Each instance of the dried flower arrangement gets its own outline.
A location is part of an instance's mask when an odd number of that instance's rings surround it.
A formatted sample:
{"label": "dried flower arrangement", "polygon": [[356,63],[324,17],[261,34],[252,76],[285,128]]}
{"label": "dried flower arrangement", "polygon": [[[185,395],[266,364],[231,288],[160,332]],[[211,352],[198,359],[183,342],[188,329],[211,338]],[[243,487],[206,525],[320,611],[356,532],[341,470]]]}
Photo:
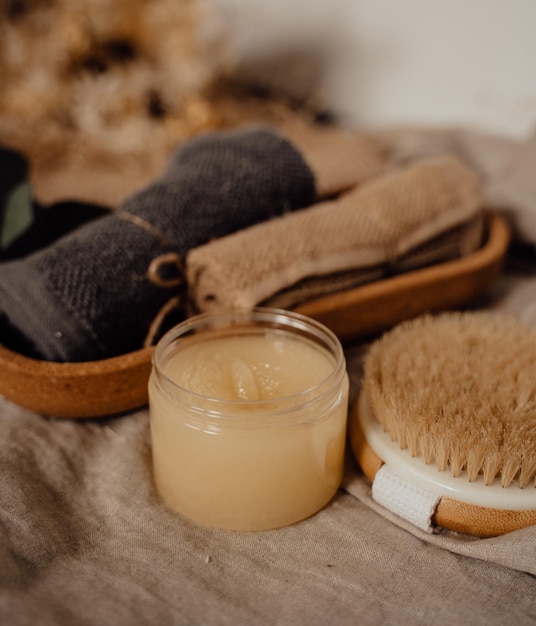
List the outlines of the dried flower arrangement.
{"label": "dried flower arrangement", "polygon": [[221,30],[212,28],[213,14],[201,0],[80,0],[74,3],[67,0],[5,0],[0,5],[0,70],[3,85],[0,94],[0,144],[22,151],[30,163],[32,188],[36,197],[45,204],[66,198],[114,205],[145,184],[161,171],[171,151],[181,142],[202,131],[223,128],[256,121],[284,122],[289,120],[308,121],[316,114],[314,108],[281,91],[265,88],[240,74]]}

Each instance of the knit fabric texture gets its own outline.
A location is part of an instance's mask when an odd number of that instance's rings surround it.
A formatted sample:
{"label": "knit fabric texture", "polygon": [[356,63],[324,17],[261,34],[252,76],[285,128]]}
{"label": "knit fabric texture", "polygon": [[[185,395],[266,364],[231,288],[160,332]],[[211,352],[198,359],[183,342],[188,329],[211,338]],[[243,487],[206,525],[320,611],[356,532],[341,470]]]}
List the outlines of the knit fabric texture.
{"label": "knit fabric texture", "polygon": [[[292,292],[301,297],[306,289],[311,297],[325,292],[329,282],[338,286],[341,281],[333,281],[332,277],[342,277],[350,287],[353,278],[358,285],[369,275],[441,261],[471,252],[481,243],[483,197],[478,176],[454,157],[427,159],[389,172],[330,201],[322,202],[305,210],[275,219],[266,224],[256,225],[191,250],[187,257],[186,271],[193,304],[198,311],[213,311],[224,308],[248,308],[267,301],[273,303],[280,292],[285,292],[284,304],[293,304]],[[426,246],[434,239],[434,246]]]}
{"label": "knit fabric texture", "polygon": [[482,244],[485,227],[485,216],[483,210],[472,219],[435,236],[401,256],[371,267],[355,268],[324,274],[309,275],[284,289],[275,289],[275,293],[260,302],[259,305],[281,308],[292,308],[313,299],[350,290],[372,282],[391,277],[398,274],[463,257],[476,251]]}
{"label": "knit fabric texture", "polygon": [[155,318],[173,298],[180,303],[176,314],[166,317],[169,326],[183,315],[180,296],[185,291],[181,264],[189,249],[248,226],[311,204],[316,196],[314,175],[300,153],[289,141],[267,127],[204,135],[185,144],[174,155],[162,177],[124,203],[118,210],[78,228],[49,246],[23,259],[0,264],[0,341],[33,356],[47,360],[73,362],[106,358],[142,348]]}

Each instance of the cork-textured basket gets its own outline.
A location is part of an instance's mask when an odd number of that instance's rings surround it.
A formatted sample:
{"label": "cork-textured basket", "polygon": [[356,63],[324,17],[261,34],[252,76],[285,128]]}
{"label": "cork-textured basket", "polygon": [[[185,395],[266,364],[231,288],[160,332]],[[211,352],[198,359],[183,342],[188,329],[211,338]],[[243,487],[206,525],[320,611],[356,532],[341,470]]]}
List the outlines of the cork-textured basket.
{"label": "cork-textured basket", "polygon": [[[479,250],[465,257],[370,283],[351,290],[322,297],[299,305],[294,310],[317,320],[329,327],[343,341],[355,340],[384,330],[399,322],[425,312],[433,312],[463,306],[487,291],[500,273],[511,235],[506,221],[497,213],[490,213],[487,240]],[[45,415],[66,418],[92,418],[116,414],[144,406],[147,402],[147,387],[151,366],[153,348],[147,348],[106,360],[78,363],[60,363],[40,361],[19,355],[0,345],[0,394],[19,405]]]}

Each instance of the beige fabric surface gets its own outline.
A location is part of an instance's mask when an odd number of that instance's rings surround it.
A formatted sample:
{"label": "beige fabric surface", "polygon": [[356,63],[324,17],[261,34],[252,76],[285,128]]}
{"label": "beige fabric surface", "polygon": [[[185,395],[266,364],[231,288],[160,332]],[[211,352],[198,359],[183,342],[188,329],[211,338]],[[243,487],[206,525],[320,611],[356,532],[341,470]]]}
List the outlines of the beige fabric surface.
{"label": "beige fabric surface", "polygon": [[[255,533],[237,533],[203,528],[167,510],[158,498],[151,479],[148,413],[144,410],[107,420],[80,422],[46,419],[0,399],[0,503],[2,531],[0,539],[0,623],[8,625],[265,624],[530,624],[536,621],[536,527],[529,528],[501,537],[482,540],[445,532],[431,537],[385,511],[371,500],[370,487],[349,456],[343,488],[326,508],[309,519],[284,529]],[[524,312],[527,320],[536,323],[536,275],[504,276],[485,307]],[[354,396],[359,385],[361,361],[366,346],[353,346],[346,351]]]}
{"label": "beige fabric surface", "polygon": [[[48,419],[0,399],[0,624],[8,626],[173,625],[364,625],[417,624],[526,625],[536,623],[536,526],[491,539],[477,539],[445,532],[433,536],[422,532],[379,507],[371,498],[370,487],[349,456],[343,486],[326,508],[307,520],[280,530],[251,533],[236,533],[200,527],[166,509],[155,492],[150,469],[151,453],[147,410],[98,421],[65,421]],[[490,294],[479,303],[479,308],[514,311],[530,324],[536,324],[536,259],[532,258],[520,269],[510,265]],[[364,344],[346,348],[353,398],[359,389]]]}

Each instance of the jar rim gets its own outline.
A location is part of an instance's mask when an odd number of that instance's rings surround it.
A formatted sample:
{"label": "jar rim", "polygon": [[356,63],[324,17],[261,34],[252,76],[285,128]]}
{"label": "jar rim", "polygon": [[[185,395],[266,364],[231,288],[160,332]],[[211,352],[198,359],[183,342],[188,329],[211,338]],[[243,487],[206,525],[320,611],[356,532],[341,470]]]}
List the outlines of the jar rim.
{"label": "jar rim", "polygon": [[[198,412],[215,417],[235,417],[233,409],[240,410],[236,417],[243,417],[242,412],[250,408],[254,410],[262,406],[264,415],[287,413],[296,410],[302,410],[311,402],[317,402],[339,385],[347,370],[342,346],[336,335],[322,323],[296,312],[268,307],[255,307],[247,310],[235,310],[197,314],[183,321],[166,332],[156,345],[152,358],[153,372],[157,376],[158,387],[162,390],[162,382],[167,394],[194,407],[198,404],[203,407]],[[221,328],[226,330],[242,325],[286,331],[307,338],[331,353],[334,360],[333,368],[329,374],[319,382],[297,393],[259,400],[226,399],[210,396],[192,391],[175,382],[163,372],[163,362],[167,355],[172,352],[177,342],[198,331]],[[225,407],[225,411],[218,410]]]}

